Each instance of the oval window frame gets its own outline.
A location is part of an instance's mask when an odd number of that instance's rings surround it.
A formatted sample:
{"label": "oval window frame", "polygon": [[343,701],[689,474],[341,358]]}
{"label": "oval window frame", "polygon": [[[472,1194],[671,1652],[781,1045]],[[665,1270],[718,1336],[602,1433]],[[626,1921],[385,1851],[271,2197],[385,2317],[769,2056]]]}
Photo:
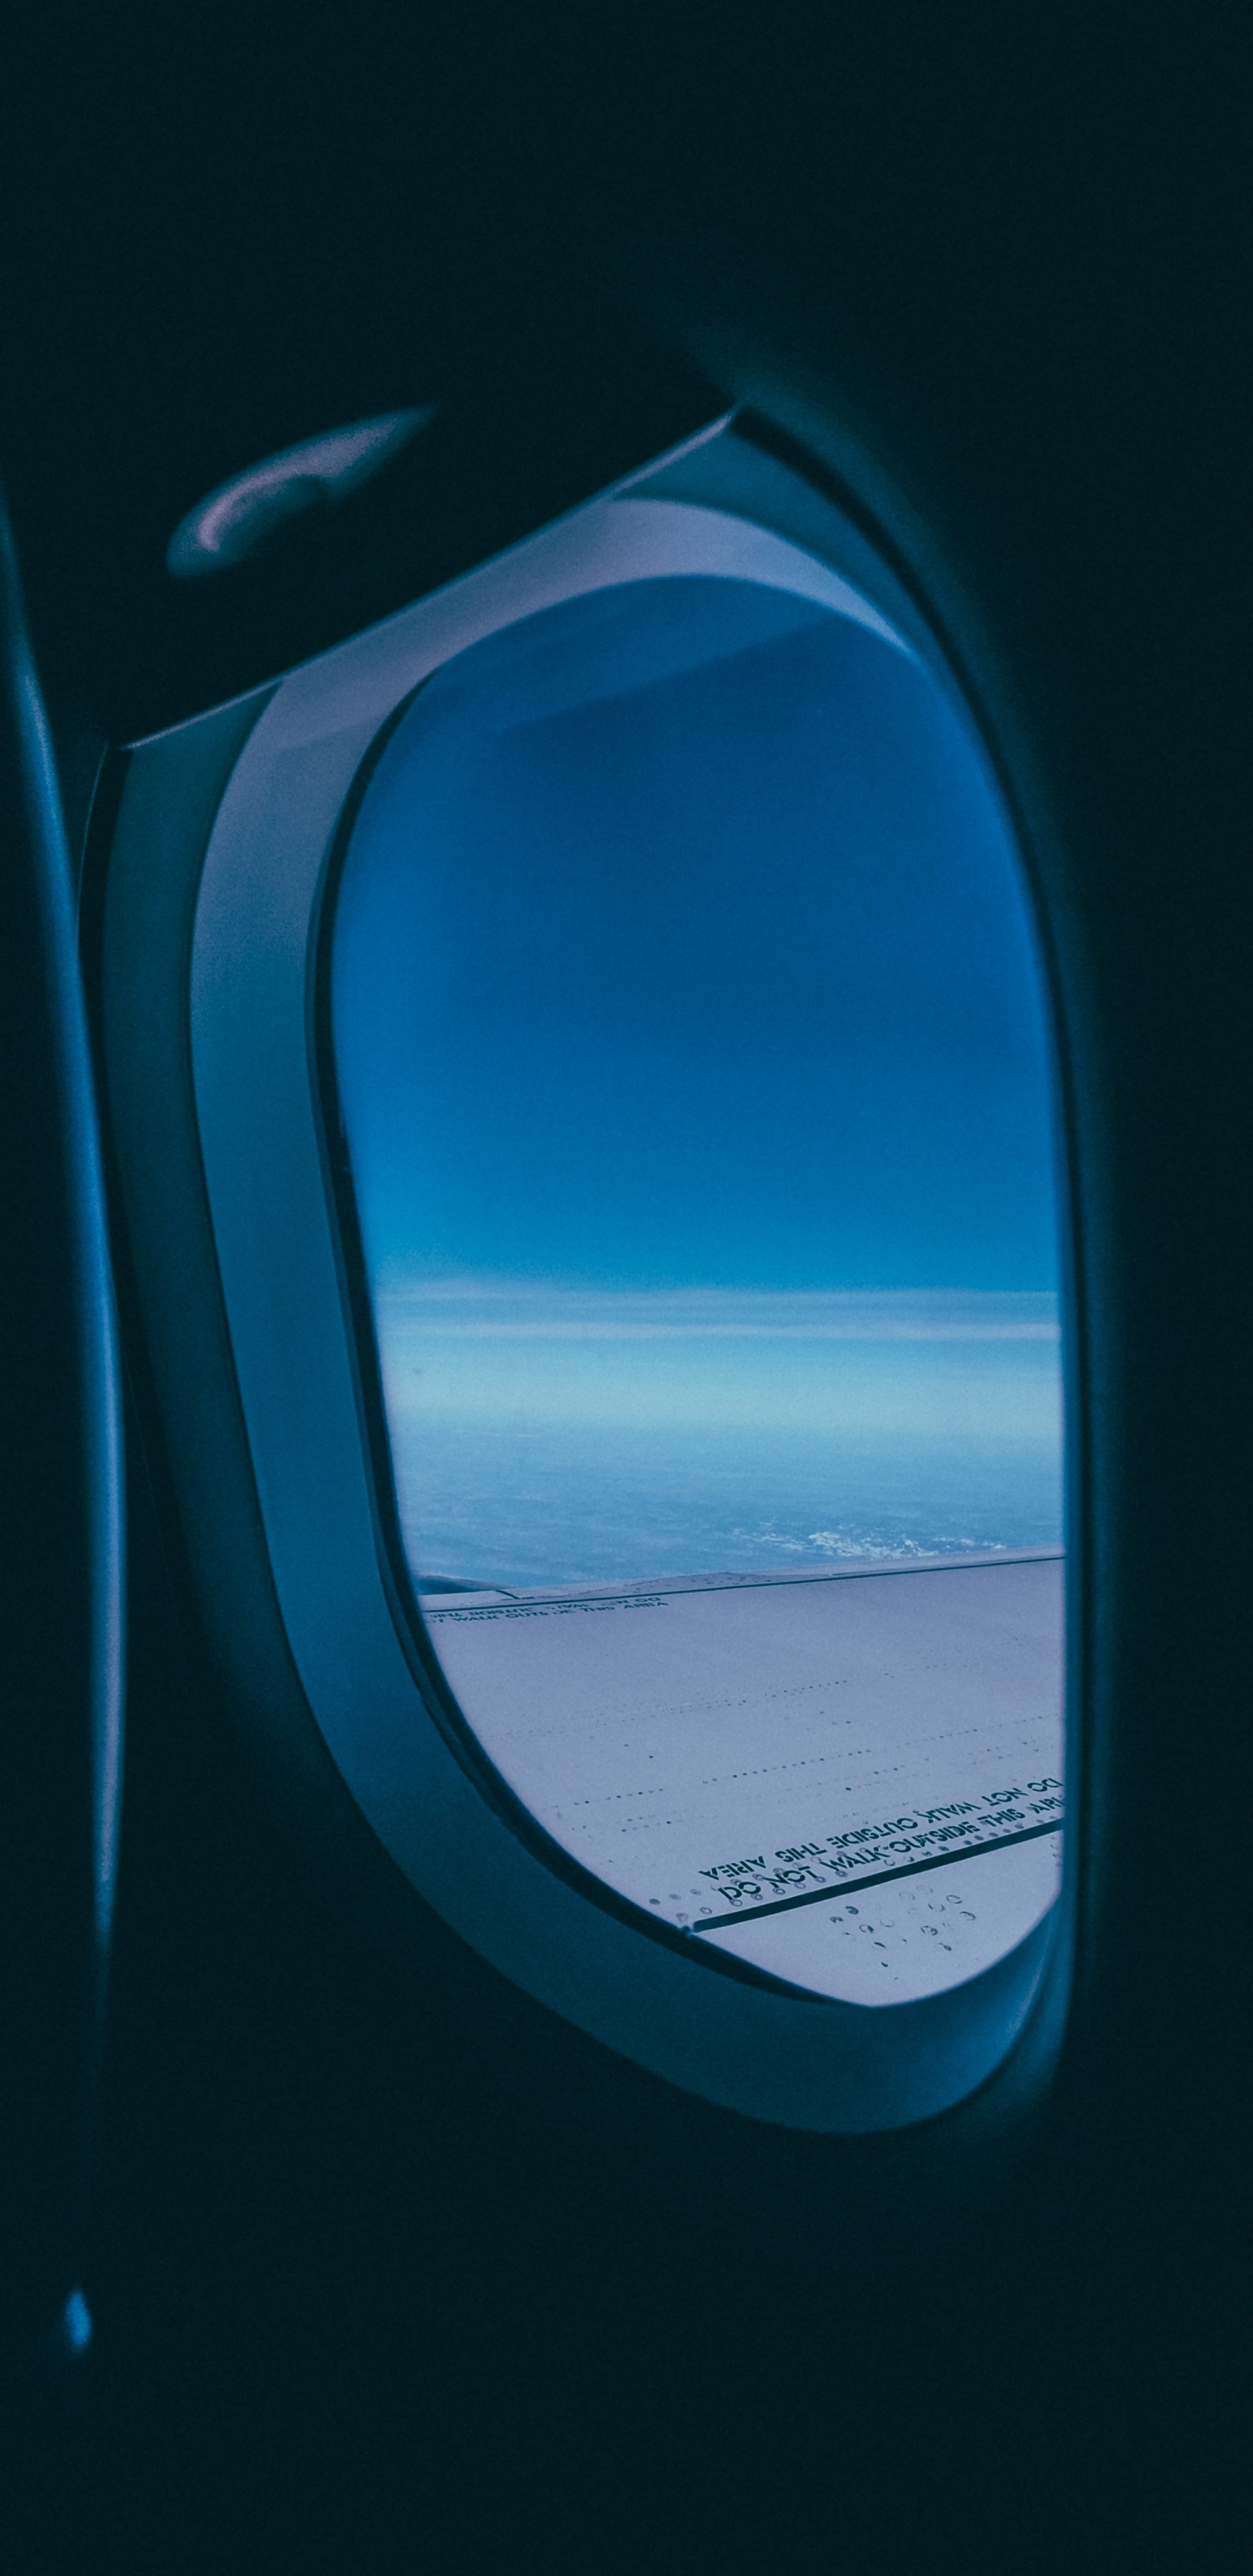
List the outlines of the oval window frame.
{"label": "oval window frame", "polygon": [[821,492],[727,421],[441,592],[298,668],[275,686],[236,759],[204,850],[190,950],[190,1048],[200,1150],[231,1347],[273,1581],[296,1668],[324,1741],[354,1800],[404,1876],[460,1936],[527,1993],[637,2064],[728,2109],[801,2130],[860,2135],[933,2118],[973,2093],[1002,2064],[1061,1968],[1054,1913],[993,1968],[938,1997],[870,2010],[783,1987],[669,1934],[526,1830],[468,1755],[396,1559],[378,1456],[378,1407],[334,1131],[325,1118],[324,927],[327,890],[372,761],[424,678],[464,648],[559,601],[627,579],[690,571],[769,579],[879,627],[926,660],[977,735],[970,708],[918,607],[860,530]]}

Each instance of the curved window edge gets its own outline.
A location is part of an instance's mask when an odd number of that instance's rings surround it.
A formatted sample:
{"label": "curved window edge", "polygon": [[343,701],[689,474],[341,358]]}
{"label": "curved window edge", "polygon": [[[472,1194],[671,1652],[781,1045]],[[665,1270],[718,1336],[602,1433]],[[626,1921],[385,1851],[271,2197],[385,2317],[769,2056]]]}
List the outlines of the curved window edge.
{"label": "curved window edge", "polygon": [[[347,1277],[316,1075],[317,953],[327,876],[357,781],[421,679],[460,649],[558,597],[676,564],[675,533],[705,570],[730,520],[778,570],[782,547],[811,594],[845,606],[850,590],[938,673],[972,725],[971,710],[915,601],[824,493],[723,421],[682,449],[430,599],[339,646],[262,693],[205,824],[190,946],[190,1050],[195,1113],[221,1289],[270,1573],[303,1694],[352,1797],[405,1877],[470,1945],[541,2002],[651,2072],[729,2109],[791,2128],[858,2135],[933,2119],[969,2098],[1005,2065],[1029,2025],[1052,2027],[1050,2070],[1064,2025],[1069,1943],[1058,1936],[1068,1894],[1028,1939],[982,1975],[927,2001],[867,2010],[717,1969],[576,1872],[560,1871],[485,1791],[448,1723],[439,1724],[380,1512],[378,1477],[363,1436],[360,1295]],[[160,754],[170,783],[213,712],[131,754],[140,771]]]}

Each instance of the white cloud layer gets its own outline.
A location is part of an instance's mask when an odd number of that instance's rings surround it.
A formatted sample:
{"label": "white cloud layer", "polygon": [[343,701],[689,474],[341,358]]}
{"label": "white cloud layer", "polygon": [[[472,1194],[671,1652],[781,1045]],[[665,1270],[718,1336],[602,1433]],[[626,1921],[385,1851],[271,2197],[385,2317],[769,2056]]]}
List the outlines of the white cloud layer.
{"label": "white cloud layer", "polygon": [[811,1438],[836,1433],[1060,1440],[1060,1336],[1055,1299],[1046,1295],[931,1292],[614,1291],[554,1288],[538,1283],[435,1281],[389,1286],[376,1306],[386,1399],[395,1434],[407,1434],[422,1420],[478,1422],[788,1430]]}

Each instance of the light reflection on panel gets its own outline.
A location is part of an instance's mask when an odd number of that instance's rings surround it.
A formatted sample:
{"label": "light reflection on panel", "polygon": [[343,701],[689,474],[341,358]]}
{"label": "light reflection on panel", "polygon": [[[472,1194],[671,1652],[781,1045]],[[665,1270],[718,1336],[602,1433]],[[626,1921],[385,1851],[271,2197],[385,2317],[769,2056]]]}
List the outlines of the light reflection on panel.
{"label": "light reflection on panel", "polygon": [[1061,1429],[1052,1140],[1041,1000],[1016,863],[984,771],[947,697],[915,657],[847,618],[755,583],[706,578],[635,583],[543,612],[445,665],[405,714],[366,790],[338,889],[331,979],[336,1072],[373,1307],[401,1525],[431,1638],[468,1723],[520,1801],[582,1866],[668,1924],[800,1985],[868,2004],[941,1990],[999,1957],[1037,1922],[1056,1892],[1062,1758]]}

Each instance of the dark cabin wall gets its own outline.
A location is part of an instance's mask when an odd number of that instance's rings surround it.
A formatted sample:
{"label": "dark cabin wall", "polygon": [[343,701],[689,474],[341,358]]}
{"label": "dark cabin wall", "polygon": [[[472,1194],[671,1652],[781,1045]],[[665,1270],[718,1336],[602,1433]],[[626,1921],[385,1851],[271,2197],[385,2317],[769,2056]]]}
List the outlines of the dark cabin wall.
{"label": "dark cabin wall", "polygon": [[626,2068],[517,1996],[431,1921],[403,1979],[269,1806],[216,1694],[140,1462],[133,1461],[133,1696],[111,2043],[89,2282],[99,2333],[77,2461],[78,2564],[130,2570],[671,2567],[812,2553],[856,2567],[1231,2564],[1241,2469],[1247,1946],[1235,1820],[1247,1809],[1246,1463],[1247,873],[1247,44],[1232,12],[1085,10],[777,13],[538,17],[481,11],[19,17],[6,107],[3,452],[43,670],[67,741],[161,722],[326,640],[349,576],[296,550],[233,606],[170,600],[159,560],[174,520],[215,479],[294,436],[438,391],[466,425],[415,585],[655,449],[715,392],[743,391],[870,495],[916,557],[1026,795],[1065,1042],[1079,1221],[1083,1465],[1078,1507],[1085,1811],[1076,2017],[1054,2111],[1028,2157],[962,2207],[903,2156],[876,2182],[836,2153],[717,2115]]}

